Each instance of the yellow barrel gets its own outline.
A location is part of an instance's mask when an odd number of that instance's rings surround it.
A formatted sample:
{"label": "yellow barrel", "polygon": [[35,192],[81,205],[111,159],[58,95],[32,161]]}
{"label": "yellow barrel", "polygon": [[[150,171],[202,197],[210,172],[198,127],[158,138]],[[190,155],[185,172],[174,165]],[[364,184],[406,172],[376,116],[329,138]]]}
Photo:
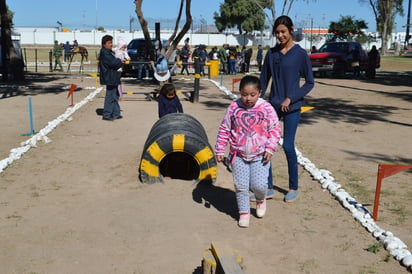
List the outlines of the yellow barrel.
{"label": "yellow barrel", "polygon": [[209,68],[210,72],[209,73],[211,77],[214,76],[218,76],[219,74],[219,60],[210,60],[209,63],[210,63]]}

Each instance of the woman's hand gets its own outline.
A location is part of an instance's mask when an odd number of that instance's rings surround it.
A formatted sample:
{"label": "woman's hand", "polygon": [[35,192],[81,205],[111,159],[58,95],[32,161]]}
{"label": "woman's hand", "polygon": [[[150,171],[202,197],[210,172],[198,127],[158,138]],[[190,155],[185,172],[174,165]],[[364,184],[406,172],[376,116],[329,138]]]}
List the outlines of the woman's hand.
{"label": "woman's hand", "polygon": [[265,151],[263,155],[263,163],[267,163],[271,160],[272,154],[266,151]]}
{"label": "woman's hand", "polygon": [[218,155],[216,156],[217,162],[221,163],[222,161],[223,163],[224,157],[224,155]]}
{"label": "woman's hand", "polygon": [[284,112],[288,112],[289,110],[289,106],[291,102],[291,99],[287,97],[282,103],[281,106],[281,111]]}

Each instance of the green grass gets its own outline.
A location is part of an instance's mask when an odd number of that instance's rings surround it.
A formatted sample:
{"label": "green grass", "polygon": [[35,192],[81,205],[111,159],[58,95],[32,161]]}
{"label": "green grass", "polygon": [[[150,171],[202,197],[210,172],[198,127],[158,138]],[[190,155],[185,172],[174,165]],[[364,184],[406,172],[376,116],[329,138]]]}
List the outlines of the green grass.
{"label": "green grass", "polygon": [[381,66],[379,70],[384,71],[412,71],[412,57],[392,56],[382,56],[381,59]]}

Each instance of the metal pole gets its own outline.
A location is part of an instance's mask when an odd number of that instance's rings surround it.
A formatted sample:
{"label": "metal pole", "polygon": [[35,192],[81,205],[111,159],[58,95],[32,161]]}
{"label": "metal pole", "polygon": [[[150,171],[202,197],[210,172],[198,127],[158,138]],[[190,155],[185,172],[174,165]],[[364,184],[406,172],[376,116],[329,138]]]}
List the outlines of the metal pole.
{"label": "metal pole", "polygon": [[200,61],[198,57],[195,57],[195,76],[194,91],[192,97],[193,97],[191,101],[194,102],[199,102],[199,96],[200,78]]}
{"label": "metal pole", "polygon": [[[50,50],[49,53],[49,71],[51,72],[53,71],[53,67],[52,58],[53,60],[52,55],[52,50]],[[36,48],[36,52],[37,54],[37,50]],[[36,71],[37,73],[37,68]]]}

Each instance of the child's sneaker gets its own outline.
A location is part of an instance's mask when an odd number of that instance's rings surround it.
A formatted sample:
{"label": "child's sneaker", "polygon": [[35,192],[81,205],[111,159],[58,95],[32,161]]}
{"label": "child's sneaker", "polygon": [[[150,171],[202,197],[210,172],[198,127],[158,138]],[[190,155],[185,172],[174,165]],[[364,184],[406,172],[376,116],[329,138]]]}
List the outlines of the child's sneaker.
{"label": "child's sneaker", "polygon": [[266,199],[262,201],[257,201],[256,204],[256,213],[257,217],[261,218],[265,215],[266,211]]}
{"label": "child's sneaker", "polygon": [[[275,194],[274,189],[267,189],[266,198],[267,199],[271,199],[273,198]],[[254,202],[256,201],[256,197],[255,194],[251,194],[250,197],[250,201]]]}
{"label": "child's sneaker", "polygon": [[240,213],[239,221],[238,223],[239,227],[241,227],[245,228],[249,226],[250,216],[250,214],[248,213]]}

